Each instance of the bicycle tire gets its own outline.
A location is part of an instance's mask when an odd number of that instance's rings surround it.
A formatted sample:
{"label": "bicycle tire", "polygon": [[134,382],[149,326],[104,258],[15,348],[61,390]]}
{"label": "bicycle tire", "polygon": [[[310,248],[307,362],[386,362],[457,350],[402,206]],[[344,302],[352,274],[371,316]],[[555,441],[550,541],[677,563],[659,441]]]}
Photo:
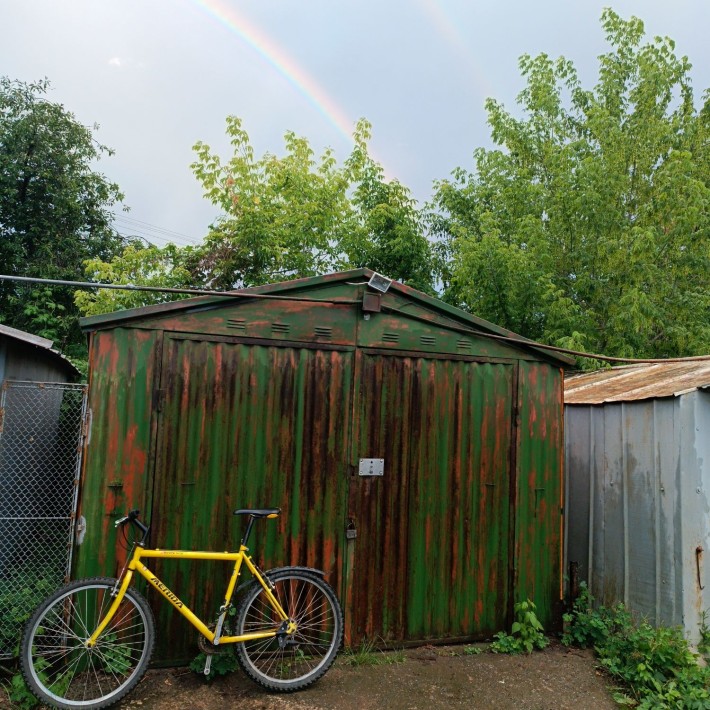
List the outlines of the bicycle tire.
{"label": "bicycle tire", "polygon": [[145,673],[153,652],[155,633],[154,617],[146,599],[130,587],[115,615],[92,649],[83,645],[103,617],[112,601],[110,593],[116,583],[114,578],[91,578],[73,582],[58,590],[41,604],[26,625],[21,644],[20,661],[23,675],[29,688],[40,701],[57,708],[76,709],[102,708],[117,702],[134,688]]}
{"label": "bicycle tire", "polygon": [[[252,680],[271,691],[292,692],[310,686],[325,674],[335,659],[342,643],[343,617],[339,602],[332,588],[317,574],[295,568],[283,568],[266,574],[272,585],[272,592],[290,618],[296,622],[297,630],[292,636],[263,639],[236,644],[236,656],[241,667]],[[237,610],[236,623],[236,635],[279,629],[282,623],[272,608],[261,585],[255,581],[243,598]]]}

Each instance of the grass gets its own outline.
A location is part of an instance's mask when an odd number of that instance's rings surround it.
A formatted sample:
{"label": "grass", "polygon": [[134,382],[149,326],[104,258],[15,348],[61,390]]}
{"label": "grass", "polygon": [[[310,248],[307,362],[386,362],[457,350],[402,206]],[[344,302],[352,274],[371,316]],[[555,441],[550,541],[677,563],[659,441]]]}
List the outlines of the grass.
{"label": "grass", "polygon": [[406,655],[402,649],[397,649],[390,651],[382,650],[377,647],[374,641],[365,639],[358,647],[346,649],[343,656],[346,664],[355,667],[381,665],[389,665],[403,663],[406,659]]}

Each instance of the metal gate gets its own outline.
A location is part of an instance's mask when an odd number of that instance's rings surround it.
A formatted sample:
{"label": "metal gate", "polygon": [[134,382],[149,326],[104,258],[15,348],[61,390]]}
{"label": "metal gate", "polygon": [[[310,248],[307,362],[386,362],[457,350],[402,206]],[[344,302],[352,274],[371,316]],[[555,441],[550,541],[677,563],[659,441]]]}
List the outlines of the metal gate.
{"label": "metal gate", "polygon": [[6,381],[0,394],[0,659],[15,656],[20,628],[39,602],[68,579],[71,565],[86,402],[87,385]]}

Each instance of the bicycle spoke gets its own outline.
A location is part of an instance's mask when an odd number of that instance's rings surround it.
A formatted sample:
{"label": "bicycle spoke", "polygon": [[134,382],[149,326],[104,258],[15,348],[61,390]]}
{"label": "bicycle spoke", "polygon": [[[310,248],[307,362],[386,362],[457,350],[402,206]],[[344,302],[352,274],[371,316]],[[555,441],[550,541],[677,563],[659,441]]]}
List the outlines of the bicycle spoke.
{"label": "bicycle spoke", "polygon": [[111,594],[115,580],[92,580],[70,584],[47,601],[30,623],[31,630],[23,642],[21,658],[25,675],[33,691],[48,704],[61,703],[62,707],[89,708],[119,699],[139,680],[147,666],[153,647],[152,617],[146,603],[132,591],[126,593],[114,615],[92,647],[86,647],[86,640],[90,637],[113,602]]}

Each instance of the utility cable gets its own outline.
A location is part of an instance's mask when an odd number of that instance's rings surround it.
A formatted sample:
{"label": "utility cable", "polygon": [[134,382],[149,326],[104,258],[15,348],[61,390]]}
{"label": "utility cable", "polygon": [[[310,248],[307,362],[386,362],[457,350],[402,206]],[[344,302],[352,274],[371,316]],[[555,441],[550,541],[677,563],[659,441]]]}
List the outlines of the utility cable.
{"label": "utility cable", "polygon": [[[0,281],[7,281],[25,283],[32,283],[85,288],[100,288],[120,290],[155,292],[219,297],[304,302],[312,303],[353,304],[361,303],[361,299],[325,299],[257,293],[246,290],[220,291],[201,289],[176,288],[74,281],[0,275]],[[694,356],[660,359],[624,358],[584,352],[537,342],[532,340],[490,333],[452,323],[444,323],[426,318],[422,316],[382,304],[381,309],[404,317],[464,334],[507,342],[516,345],[608,362],[631,364],[653,364],[710,361],[710,355]]]}

